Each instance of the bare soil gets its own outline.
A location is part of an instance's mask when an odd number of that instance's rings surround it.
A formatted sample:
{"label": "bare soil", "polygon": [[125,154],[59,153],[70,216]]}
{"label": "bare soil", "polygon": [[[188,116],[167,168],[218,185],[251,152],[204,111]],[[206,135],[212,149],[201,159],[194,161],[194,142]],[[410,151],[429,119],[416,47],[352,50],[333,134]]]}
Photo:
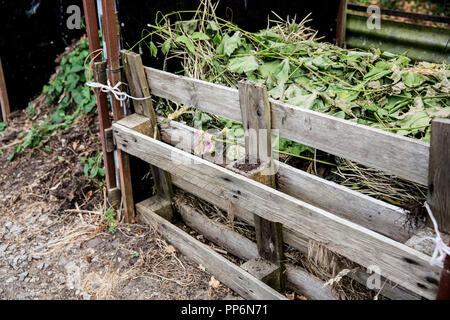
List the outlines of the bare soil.
{"label": "bare soil", "polygon": [[104,213],[108,206],[105,197],[105,188],[99,188],[98,181],[84,176],[81,158],[95,155],[100,148],[96,115],[84,116],[72,127],[54,134],[45,146],[52,149],[47,153],[39,149],[27,149],[11,162],[6,159],[19,139],[19,134],[33,124],[23,111],[14,113],[7,129],[0,136],[0,189],[0,299],[236,299],[231,290],[220,284],[200,266],[190,261],[162,239],[154,230],[147,226],[119,224],[114,233],[110,231]]}

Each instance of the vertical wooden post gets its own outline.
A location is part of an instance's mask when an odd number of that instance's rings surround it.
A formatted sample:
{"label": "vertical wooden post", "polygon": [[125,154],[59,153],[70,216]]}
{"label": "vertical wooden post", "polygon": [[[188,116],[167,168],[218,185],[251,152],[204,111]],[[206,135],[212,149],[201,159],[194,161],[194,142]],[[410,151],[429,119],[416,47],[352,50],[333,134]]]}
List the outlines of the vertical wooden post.
{"label": "vertical wooden post", "polygon": [[342,48],[345,48],[346,44],[345,45],[346,33],[347,11],[347,0],[340,0],[340,2],[337,16],[336,35],[336,45]]}
{"label": "vertical wooden post", "polygon": [[[119,43],[117,24],[117,19],[114,0],[102,0],[104,34],[108,60],[108,78],[112,86],[114,86],[119,82],[121,78]],[[135,212],[131,180],[129,155],[120,150],[117,150],[117,155],[119,166],[120,189],[121,189],[124,212],[124,222],[131,223],[135,221]],[[120,101],[116,100],[114,96],[110,95],[112,106],[114,122],[124,118],[124,111]]]}
{"label": "vertical wooden post", "polygon": [[[127,80],[132,96],[140,98],[146,97],[150,97],[150,92],[142,61],[141,56],[133,52],[122,50],[123,63]],[[156,115],[151,98],[144,100],[133,100],[134,109],[137,114],[147,117],[150,121],[149,135],[155,139],[160,140],[160,133],[158,128]],[[154,166],[150,166],[157,192],[158,195],[166,199],[171,201],[173,193],[170,174]]]}
{"label": "vertical wooden post", "polygon": [[[94,60],[94,81],[106,84],[106,62],[100,62],[102,59],[102,55],[100,51],[100,43],[98,30],[97,13],[95,5],[95,0],[83,0],[84,10],[91,56]],[[97,88],[95,91],[97,104],[99,127],[101,141],[102,147],[106,182],[109,195],[112,189],[116,188],[116,182],[114,158],[113,152],[108,152],[106,147],[105,130],[111,127],[109,116],[107,95]]]}
{"label": "vertical wooden post", "polygon": [[[274,165],[272,156],[271,135],[271,112],[266,87],[262,85],[247,81],[241,81],[239,84],[239,92],[240,104],[245,134],[245,147],[246,153],[244,167],[253,166],[257,168],[245,173],[253,179],[270,187],[276,188]],[[283,249],[282,228],[282,224],[269,221],[255,214],[254,218],[258,251],[259,256],[265,260],[262,265],[269,262],[277,267],[271,274],[267,283],[277,290],[283,291],[285,285],[283,263]],[[256,269],[258,267],[253,268],[255,261],[250,261],[251,268]],[[233,168],[239,168],[239,163],[236,163]]]}
{"label": "vertical wooden post", "polygon": [[[429,167],[429,191],[427,201],[438,223],[440,231],[450,233],[450,119],[435,119],[432,121],[431,136],[430,158]],[[443,268],[437,296],[437,300],[450,300],[450,256],[447,256]]]}
{"label": "vertical wooden post", "polygon": [[2,113],[2,117],[4,122],[8,122],[10,113],[10,107],[9,102],[6,85],[3,69],[1,60],[1,56],[0,59],[0,101]]}

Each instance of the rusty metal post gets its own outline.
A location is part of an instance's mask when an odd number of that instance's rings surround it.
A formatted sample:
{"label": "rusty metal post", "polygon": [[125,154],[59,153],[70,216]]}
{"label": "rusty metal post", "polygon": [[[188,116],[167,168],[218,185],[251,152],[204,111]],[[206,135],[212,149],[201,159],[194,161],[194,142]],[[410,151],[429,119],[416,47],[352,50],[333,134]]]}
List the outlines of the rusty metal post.
{"label": "rusty metal post", "polygon": [[[108,192],[112,189],[116,187],[114,156],[113,152],[107,152],[106,147],[105,130],[111,127],[109,116],[107,95],[98,89],[95,90],[96,95],[98,115],[100,135],[102,147],[105,172],[105,176]],[[97,13],[95,4],[95,0],[83,0],[84,10],[91,56],[94,62],[102,61],[102,57],[98,30]],[[94,72],[94,81],[99,82],[100,75],[96,72]]]}
{"label": "rusty metal post", "polygon": [[1,58],[0,59],[0,102],[2,114],[2,117],[4,122],[8,122],[9,118],[10,110],[9,100],[8,98],[5,79],[2,65]]}
{"label": "rusty metal post", "polygon": [[336,45],[342,48],[345,48],[346,30],[347,4],[347,0],[340,0],[340,4],[339,6],[337,18],[336,35]]}
{"label": "rusty metal post", "polygon": [[[106,44],[106,48],[108,60],[108,65],[107,74],[111,85],[114,86],[121,80],[120,55],[119,48],[119,31],[114,0],[102,0],[103,22],[103,27],[104,37]],[[125,222],[130,223],[135,222],[135,212],[131,180],[129,155],[120,150],[117,150],[117,156],[119,164],[119,169],[120,187],[124,211],[124,216]],[[124,111],[120,102],[111,94],[111,99],[114,121],[118,121],[124,117]]]}

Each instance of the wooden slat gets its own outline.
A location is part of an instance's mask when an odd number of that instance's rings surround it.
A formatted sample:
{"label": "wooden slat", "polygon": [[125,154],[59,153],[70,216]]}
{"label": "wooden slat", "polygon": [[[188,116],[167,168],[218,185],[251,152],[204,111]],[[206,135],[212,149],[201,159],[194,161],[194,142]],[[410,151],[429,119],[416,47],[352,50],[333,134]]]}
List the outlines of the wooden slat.
{"label": "wooden slat", "polygon": [[393,240],[334,215],[330,213],[244,177],[173,147],[114,123],[113,129],[117,147],[165,170],[174,175],[182,176],[193,184],[202,187],[208,186],[214,194],[224,197],[235,205],[245,207],[268,220],[281,223],[286,228],[322,244],[329,249],[365,267],[376,265],[380,268],[382,275],[403,286],[410,290],[430,299],[434,298],[436,294],[439,273],[442,268],[435,266],[430,266],[428,262],[429,257]]}
{"label": "wooden slat", "polygon": [[[289,139],[356,162],[379,169],[389,174],[425,185],[427,184],[429,151],[429,144],[419,141],[320,113],[283,103],[270,99],[272,114],[272,129],[278,129],[281,136]],[[151,68],[145,67],[150,89],[154,95],[164,98],[242,123],[239,107],[239,99],[238,90],[213,84],[203,81],[175,75],[170,73]]]}
{"label": "wooden slat", "polygon": [[[266,87],[249,81],[241,81],[239,84],[239,96],[241,113],[243,122],[245,145],[245,157],[244,162],[255,165],[259,163],[261,165],[255,175],[249,175],[250,178],[272,188],[276,188],[275,174],[275,170],[270,170],[273,166],[271,135],[271,118],[270,107]],[[285,283],[283,260],[283,247],[282,228],[281,224],[267,220],[255,214],[254,219],[258,252],[260,257],[272,263],[270,268],[271,280],[270,284],[275,290],[284,291]],[[252,260],[252,264],[267,266],[266,261]],[[273,270],[273,265],[278,266],[277,270]],[[249,174],[244,172],[244,175]]]}
{"label": "wooden slat", "polygon": [[[205,236],[205,238],[215,243],[223,248],[228,252],[244,260],[250,260],[258,257],[258,250],[256,244],[244,236],[232,230],[226,226],[216,222],[208,218],[204,215],[198,212],[192,207],[180,201],[176,201],[177,211],[180,213],[185,223],[196,231]],[[330,287],[324,287],[324,282],[318,279],[304,270],[292,265],[286,264],[286,270],[287,284],[291,289],[295,290],[311,299],[318,300],[338,300],[337,296]]]}
{"label": "wooden slat", "polygon": [[[271,128],[271,116],[266,87],[258,84],[247,81],[241,81],[239,84],[240,106],[245,134],[245,157],[244,161],[254,164],[260,163],[261,166],[265,166],[269,161],[269,168],[272,167]],[[279,266],[282,266],[283,252],[282,228],[280,224],[272,222],[260,217],[256,214],[254,218],[255,224],[258,251],[261,257]],[[275,175],[266,172],[257,172],[261,177],[258,179],[251,178],[272,188],[276,188]]]}
{"label": "wooden slat", "polygon": [[[347,219],[367,228],[387,236],[402,243],[408,239],[415,230],[410,231],[405,227],[406,223],[406,215],[403,209],[342,186],[327,180],[294,168],[281,162],[275,161],[276,166],[278,169],[278,189],[287,194],[325,210]],[[160,124],[163,141],[190,153],[194,153],[194,138],[201,136],[201,131],[175,121],[165,122],[161,116],[158,120]],[[211,161],[216,160],[213,157]]]}
{"label": "wooden slat", "polygon": [[[142,62],[141,56],[133,52],[122,50],[122,54],[129,88],[133,97],[140,98],[150,97],[150,91],[148,87],[147,81]],[[142,115],[148,118],[150,123],[149,128],[148,135],[157,139],[160,140],[160,134],[157,125],[157,120],[156,115],[151,98],[144,100],[132,100],[137,114]],[[172,189],[170,175],[156,167],[152,166],[150,167],[158,195],[170,199],[172,198]]]}
{"label": "wooden slat", "polygon": [[[450,233],[450,119],[435,119],[432,121],[431,134],[431,143],[429,173],[429,191],[427,200],[438,224],[439,231]],[[436,299],[439,300],[450,300],[450,257],[448,254],[444,261],[444,267],[441,273],[440,284]]]}
{"label": "wooden slat", "polygon": [[[225,199],[212,193],[208,187],[209,186],[200,187],[189,182],[181,177],[173,176],[173,184],[183,190],[203,200],[211,203],[223,210],[228,210],[228,201]],[[419,300],[422,298],[419,295],[415,294],[401,286],[397,284],[392,283],[383,277],[382,276],[381,281],[384,285],[377,293],[390,299],[397,300]],[[283,230],[283,236],[285,243],[300,251],[306,255],[308,254],[308,240],[297,234],[285,228]],[[254,226],[253,214],[242,207],[234,206],[235,210],[234,215],[252,226]],[[370,275],[362,270],[357,270],[354,272],[350,272],[347,276],[352,279],[365,286]],[[339,265],[337,269],[341,270],[347,268],[345,265]],[[295,283],[301,283],[301,274]]]}
{"label": "wooden slat", "polygon": [[432,122],[432,126],[429,174],[429,189],[428,200],[427,200],[438,223],[439,229],[444,232],[450,233],[450,119],[434,119]]}
{"label": "wooden slat", "polygon": [[226,259],[209,247],[195,239],[163,218],[148,210],[143,210],[142,207],[137,207],[139,213],[144,221],[155,228],[173,245],[183,254],[195,262],[202,265],[220,281],[246,299],[265,300],[287,300],[285,297]]}

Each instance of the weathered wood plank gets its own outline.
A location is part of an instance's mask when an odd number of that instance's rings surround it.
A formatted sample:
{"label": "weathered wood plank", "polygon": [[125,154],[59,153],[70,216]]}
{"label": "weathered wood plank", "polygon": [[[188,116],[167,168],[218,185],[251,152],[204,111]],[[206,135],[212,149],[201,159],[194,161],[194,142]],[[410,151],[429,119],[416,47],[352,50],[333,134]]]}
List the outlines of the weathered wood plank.
{"label": "weathered wood plank", "polygon": [[[275,174],[275,170],[270,171],[273,166],[271,136],[271,121],[270,106],[268,100],[267,90],[265,86],[247,81],[241,81],[239,84],[239,98],[245,136],[245,157],[244,162],[253,165],[259,165],[258,172],[252,175],[250,172],[237,172],[276,190]],[[268,281],[274,289],[284,291],[285,282],[283,268],[283,249],[282,228],[281,224],[267,220],[255,214],[254,219],[258,252],[260,257],[279,267],[275,272],[272,267],[265,263],[254,259],[249,263],[248,267],[253,271],[255,264],[262,266],[271,274],[260,277]]]}
{"label": "weathered wood plank", "polygon": [[[283,103],[270,99],[272,114],[272,129],[278,129],[281,136],[303,144],[311,146],[323,151],[379,169],[387,173],[425,185],[427,185],[429,149],[429,144],[419,141],[320,113]],[[213,84],[203,81],[175,75],[167,72],[145,67],[149,86],[155,95],[242,123],[242,118],[239,111],[239,90]]]}
{"label": "weathered wood plank", "polygon": [[[275,161],[275,165],[278,169],[278,178],[277,182],[279,190],[306,202],[354,222],[360,225],[389,237],[400,242],[405,242],[415,230],[409,231],[406,227],[406,214],[404,210],[398,207],[376,199],[327,180],[294,168],[281,162]],[[190,153],[194,153],[194,138],[201,135],[199,130],[180,123],[175,121],[165,122],[163,117],[157,118],[160,123],[162,138],[163,141]],[[214,161],[217,158],[211,157],[210,161]]]}
{"label": "weathered wood plank", "polygon": [[[258,250],[256,244],[244,236],[234,231],[222,224],[213,221],[200,213],[190,206],[184,203],[180,200],[175,203],[178,211],[186,224],[201,234],[207,239],[215,243],[225,249],[226,251],[243,260],[250,260],[258,257]],[[304,270],[286,263],[286,278],[288,287],[309,298],[315,300],[338,300],[337,295],[328,287],[324,287],[324,282],[318,279]]]}
{"label": "weathered wood plank", "polygon": [[[429,172],[429,192],[427,201],[437,222],[439,230],[445,232],[450,233],[450,119],[435,119],[432,121],[431,134],[431,142]],[[444,267],[441,273],[440,284],[436,299],[439,300],[450,300],[450,256],[447,255],[444,262]]]}
{"label": "weathered wood plank", "polygon": [[[199,187],[182,178],[183,177],[173,176],[173,184],[191,194],[203,200],[211,203],[223,210],[227,210],[227,200],[210,192],[210,188],[206,187]],[[390,281],[382,277],[381,281],[385,284],[378,293],[393,300],[419,300],[422,298],[419,295],[415,294],[401,286]],[[285,243],[305,254],[308,254],[308,240],[301,236],[285,228],[283,230],[283,236]],[[253,226],[253,214],[244,208],[238,206],[234,206],[235,211],[234,214],[244,221]],[[347,275],[347,276],[365,286],[368,278],[371,275],[361,270],[357,270]],[[298,274],[298,281],[292,279],[288,280],[294,282],[298,286],[300,286],[302,282],[302,278],[310,275],[305,271],[306,275]],[[345,265],[339,266],[340,270],[347,268]],[[287,271],[289,276],[289,266],[287,266]],[[308,287],[310,292],[314,289]],[[257,251],[256,246],[255,247],[255,256]]]}
{"label": "weathered wood plank", "polygon": [[450,119],[434,119],[432,122],[432,127],[429,172],[429,192],[427,201],[438,223],[439,229],[444,232],[450,233]]}
{"label": "weathered wood plank", "polygon": [[365,267],[373,265],[379,266],[382,275],[427,298],[434,298],[437,289],[438,277],[441,268],[436,266],[430,266],[428,262],[429,257],[393,240],[292,197],[229,171],[219,166],[114,123],[113,129],[118,148],[136,156],[165,170],[181,177],[200,187],[209,187],[212,193],[225,198],[238,206],[245,207],[250,211],[256,212],[262,217],[268,220],[281,223],[286,228],[322,244],[329,249]]}
{"label": "weathered wood plank", "polygon": [[146,223],[153,226],[156,229],[173,245],[183,254],[197,263],[202,265],[220,281],[246,299],[265,300],[287,300],[285,297],[226,259],[209,247],[195,239],[163,218],[154,213],[148,211],[141,211],[139,207],[137,209]]}
{"label": "weathered wood plank", "polygon": [[[133,52],[123,50],[121,51],[124,62],[128,84],[133,96],[139,98],[150,97],[150,92],[143,66],[141,56]],[[149,119],[150,123],[148,130],[148,136],[153,137],[160,140],[160,134],[157,125],[157,120],[155,110],[154,110],[151,98],[144,100],[133,100],[136,113],[145,116]],[[156,167],[152,166],[150,167],[158,195],[159,195],[171,200],[173,194],[170,175]]]}

